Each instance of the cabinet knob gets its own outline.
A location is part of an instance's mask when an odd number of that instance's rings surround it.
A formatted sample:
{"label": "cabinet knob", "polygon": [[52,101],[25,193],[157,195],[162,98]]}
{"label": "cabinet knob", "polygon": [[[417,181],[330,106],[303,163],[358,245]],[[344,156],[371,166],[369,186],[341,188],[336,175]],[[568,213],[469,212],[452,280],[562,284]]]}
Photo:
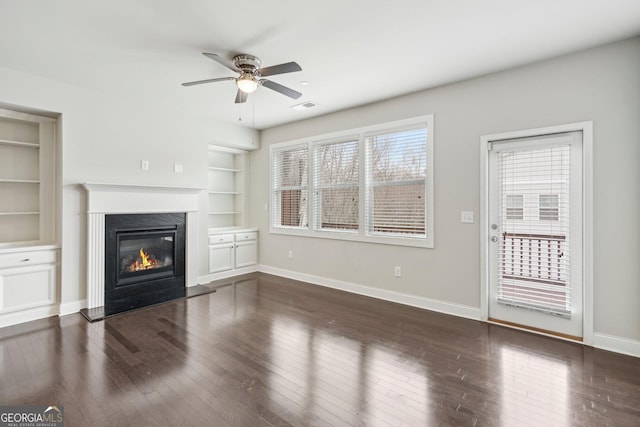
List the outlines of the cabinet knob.
{"label": "cabinet knob", "polygon": [[19,262],[27,262],[31,260],[28,258],[24,258],[26,259],[23,259]]}

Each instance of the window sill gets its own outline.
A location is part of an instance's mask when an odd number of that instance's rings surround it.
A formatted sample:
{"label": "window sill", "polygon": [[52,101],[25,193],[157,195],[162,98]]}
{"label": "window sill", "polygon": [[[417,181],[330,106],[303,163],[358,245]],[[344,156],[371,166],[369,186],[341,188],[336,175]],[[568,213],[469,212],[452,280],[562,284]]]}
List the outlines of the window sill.
{"label": "window sill", "polygon": [[285,227],[281,228],[277,227],[272,227],[269,234],[274,234],[314,238],[318,238],[347,241],[398,246],[434,249],[433,239],[423,238],[400,237],[370,236],[359,233],[355,233],[351,231],[329,231],[289,228]]}

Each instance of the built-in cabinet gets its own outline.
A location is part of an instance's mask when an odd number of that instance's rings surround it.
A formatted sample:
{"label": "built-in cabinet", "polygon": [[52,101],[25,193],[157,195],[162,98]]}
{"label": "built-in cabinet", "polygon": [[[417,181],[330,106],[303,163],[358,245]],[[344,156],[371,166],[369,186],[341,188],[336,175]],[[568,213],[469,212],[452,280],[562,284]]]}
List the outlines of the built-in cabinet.
{"label": "built-in cabinet", "polygon": [[249,268],[257,265],[257,242],[258,234],[257,229],[238,229],[236,230],[228,230],[217,233],[210,233],[208,238],[209,244],[209,273],[218,273]]}
{"label": "built-in cabinet", "polygon": [[209,275],[203,281],[240,274],[251,271],[255,271],[257,264],[258,233],[256,228],[248,227],[247,202],[248,179],[247,160],[247,152],[239,149],[210,145],[208,163],[208,269]]}
{"label": "built-in cabinet", "polygon": [[57,243],[55,206],[57,190],[56,162],[57,158],[55,119],[12,110],[0,109],[0,327],[33,319],[58,314],[57,277],[59,250]]}
{"label": "built-in cabinet", "polygon": [[0,254],[0,326],[2,326],[1,316],[31,309],[41,309],[43,316],[56,314],[55,307],[57,300],[56,283],[58,260],[58,250],[53,249],[28,249]]}

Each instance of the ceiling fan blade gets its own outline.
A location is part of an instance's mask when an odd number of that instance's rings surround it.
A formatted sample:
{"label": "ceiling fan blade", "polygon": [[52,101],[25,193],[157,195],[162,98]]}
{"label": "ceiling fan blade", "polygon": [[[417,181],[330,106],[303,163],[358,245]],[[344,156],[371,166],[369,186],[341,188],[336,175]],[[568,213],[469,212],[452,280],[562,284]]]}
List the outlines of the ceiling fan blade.
{"label": "ceiling fan blade", "polygon": [[235,103],[237,104],[246,102],[248,95],[248,94],[238,89],[237,94],[235,99]]}
{"label": "ceiling fan blade", "polygon": [[202,84],[210,83],[229,80],[235,80],[235,78],[231,77],[224,77],[222,78],[217,78],[202,80],[190,82],[182,83],[183,86],[190,86]]}
{"label": "ceiling fan blade", "polygon": [[258,72],[261,76],[269,76],[293,72],[302,71],[302,68],[295,62],[288,62],[290,63],[285,63],[277,65],[267,67],[259,69]]}
{"label": "ceiling fan blade", "polygon": [[241,70],[235,66],[235,64],[231,61],[227,59],[216,54],[210,53],[203,53],[203,55],[215,61],[231,70],[235,72],[241,72]]}
{"label": "ceiling fan blade", "polygon": [[303,94],[287,87],[272,81],[265,79],[261,79],[260,82],[263,86],[287,96],[294,99],[299,99]]}

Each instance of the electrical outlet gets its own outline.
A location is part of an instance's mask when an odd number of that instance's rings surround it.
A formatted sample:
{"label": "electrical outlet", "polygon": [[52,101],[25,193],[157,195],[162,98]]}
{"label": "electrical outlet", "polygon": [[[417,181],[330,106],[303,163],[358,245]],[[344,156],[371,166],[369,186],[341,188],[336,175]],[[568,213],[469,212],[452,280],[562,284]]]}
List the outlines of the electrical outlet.
{"label": "electrical outlet", "polygon": [[474,223],[474,212],[472,211],[461,211],[461,217],[460,221],[463,223]]}
{"label": "electrical outlet", "polygon": [[288,253],[288,257],[289,259],[293,259],[293,250],[289,250]]}
{"label": "electrical outlet", "polygon": [[394,276],[397,278],[401,277],[401,267],[399,266],[395,266],[394,269]]}

